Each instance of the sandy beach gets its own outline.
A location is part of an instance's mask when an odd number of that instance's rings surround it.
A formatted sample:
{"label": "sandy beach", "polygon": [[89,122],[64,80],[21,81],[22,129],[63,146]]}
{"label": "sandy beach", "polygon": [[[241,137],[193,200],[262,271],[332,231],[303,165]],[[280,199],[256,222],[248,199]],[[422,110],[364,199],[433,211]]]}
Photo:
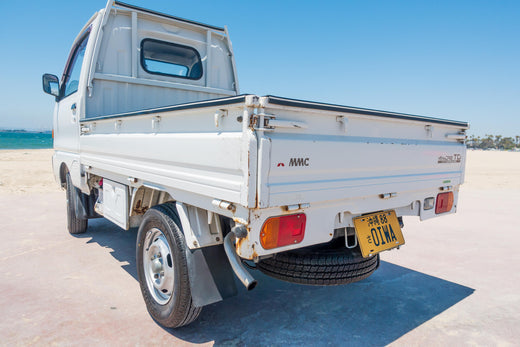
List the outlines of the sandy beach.
{"label": "sandy beach", "polygon": [[422,222],[415,218],[405,218],[404,234],[407,244],[398,251],[384,252],[381,268],[367,280],[352,285],[335,287],[308,287],[284,283],[254,272],[260,283],[253,292],[240,291],[237,297],[206,307],[198,321],[188,327],[176,330],[163,329],[152,321],[141,298],[135,270],[135,230],[126,232],[103,220],[90,221],[89,231],[80,237],[71,237],[66,230],[65,195],[53,178],[51,164],[52,150],[0,150],[0,228],[3,242],[0,248],[0,333],[2,345],[135,345],[142,344],[165,345],[389,345],[518,345],[520,334],[517,325],[520,320],[520,269],[518,211],[520,204],[520,152],[468,151],[465,182],[461,190],[458,213]]}
{"label": "sandy beach", "polygon": [[59,191],[60,187],[55,181],[52,172],[52,159],[53,149],[39,149],[37,150],[0,150],[0,195],[11,194],[26,194],[30,193]]}

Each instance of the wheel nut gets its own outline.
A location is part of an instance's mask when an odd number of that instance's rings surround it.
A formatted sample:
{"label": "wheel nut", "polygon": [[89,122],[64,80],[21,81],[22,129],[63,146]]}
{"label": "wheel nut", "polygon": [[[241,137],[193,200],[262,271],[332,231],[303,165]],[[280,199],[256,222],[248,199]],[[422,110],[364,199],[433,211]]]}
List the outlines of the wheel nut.
{"label": "wheel nut", "polygon": [[158,274],[154,274],[154,278],[157,279],[159,278],[159,275]]}

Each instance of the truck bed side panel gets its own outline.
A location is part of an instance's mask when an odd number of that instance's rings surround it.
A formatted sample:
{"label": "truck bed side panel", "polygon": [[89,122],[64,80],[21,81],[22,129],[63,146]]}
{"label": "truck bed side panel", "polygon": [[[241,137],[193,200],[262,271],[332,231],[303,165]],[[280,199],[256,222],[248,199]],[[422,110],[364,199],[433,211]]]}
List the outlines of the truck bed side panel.
{"label": "truck bed side panel", "polygon": [[82,122],[82,127],[90,130],[81,136],[81,163],[103,171],[116,173],[121,176],[133,177],[155,185],[183,190],[194,194],[246,205],[250,194],[255,194],[255,186],[250,193],[246,178],[249,177],[247,160],[248,156],[242,153],[247,150],[242,124],[235,119],[242,114],[242,107],[238,105],[220,105],[229,109],[229,113],[235,115],[220,120],[219,128],[215,127],[214,116],[216,109],[212,108],[192,109],[177,111],[167,111],[138,115],[99,118],[95,120]]}

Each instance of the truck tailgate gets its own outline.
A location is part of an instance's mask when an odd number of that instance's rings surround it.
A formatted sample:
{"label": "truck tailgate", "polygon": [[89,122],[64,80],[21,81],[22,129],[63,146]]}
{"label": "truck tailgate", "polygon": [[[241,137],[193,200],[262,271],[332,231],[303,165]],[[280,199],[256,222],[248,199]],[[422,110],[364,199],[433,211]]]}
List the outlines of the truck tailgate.
{"label": "truck tailgate", "polygon": [[315,103],[269,96],[261,98],[257,124],[263,125],[258,128],[259,152],[258,207],[271,207],[318,202],[378,195],[383,197],[411,190],[457,185],[463,182],[465,157],[464,132],[468,127],[467,123],[426,117]]}

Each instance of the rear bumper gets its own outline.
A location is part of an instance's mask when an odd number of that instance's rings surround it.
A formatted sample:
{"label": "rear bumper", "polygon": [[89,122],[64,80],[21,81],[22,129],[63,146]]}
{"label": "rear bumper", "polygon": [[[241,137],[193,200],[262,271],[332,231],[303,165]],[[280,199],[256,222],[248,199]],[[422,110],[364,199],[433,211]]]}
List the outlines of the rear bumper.
{"label": "rear bumper", "polygon": [[[372,196],[359,197],[311,204],[302,208],[296,208],[289,210],[285,207],[258,209],[251,210],[248,236],[237,241],[237,253],[243,258],[252,260],[267,255],[327,242],[333,238],[335,229],[350,227],[354,227],[353,218],[363,214],[385,210],[395,210],[397,216],[418,216],[422,220],[442,216],[456,212],[458,198],[459,184],[448,189],[429,189],[401,192],[392,197]],[[304,238],[300,243],[267,250],[263,248],[260,242],[260,234],[264,222],[271,217],[297,213],[304,213],[306,217],[306,225]],[[435,214],[435,207],[424,211],[424,199],[432,197],[436,198],[437,194],[446,191],[452,191],[454,195],[454,201],[452,209],[448,212],[440,214]]]}

